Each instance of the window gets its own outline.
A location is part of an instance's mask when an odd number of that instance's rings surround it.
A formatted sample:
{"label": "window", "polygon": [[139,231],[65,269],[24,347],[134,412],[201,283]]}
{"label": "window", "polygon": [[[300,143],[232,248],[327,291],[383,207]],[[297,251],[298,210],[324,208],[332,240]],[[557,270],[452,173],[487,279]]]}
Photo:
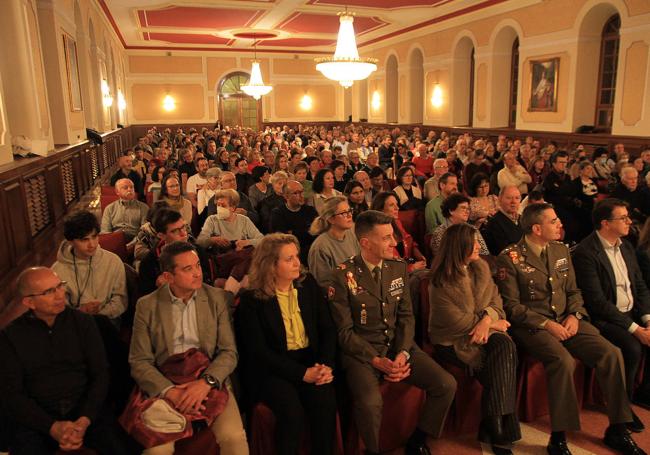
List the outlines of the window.
{"label": "window", "polygon": [[611,132],[615,92],[620,35],[620,16],[615,13],[606,23],[603,28],[601,43],[598,88],[596,110],[595,127],[598,132]]}
{"label": "window", "polygon": [[516,124],[518,87],[519,52],[519,40],[518,37],[513,42],[511,58],[510,96],[509,120],[508,123],[509,128],[515,128]]}
{"label": "window", "polygon": [[261,101],[255,100],[241,90],[241,86],[246,85],[250,79],[247,73],[234,73],[228,75],[221,81],[218,92],[219,116],[224,125],[249,127],[255,129],[259,127],[259,119],[261,111]]}

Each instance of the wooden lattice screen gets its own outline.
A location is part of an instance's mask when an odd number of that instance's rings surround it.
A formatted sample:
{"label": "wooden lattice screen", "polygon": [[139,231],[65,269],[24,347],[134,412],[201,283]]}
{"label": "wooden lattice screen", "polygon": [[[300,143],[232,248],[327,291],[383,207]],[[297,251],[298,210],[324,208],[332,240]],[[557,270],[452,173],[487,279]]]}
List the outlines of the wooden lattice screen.
{"label": "wooden lattice screen", "polygon": [[50,213],[48,203],[45,177],[42,173],[34,175],[23,180],[27,210],[30,226],[31,236],[34,237],[51,223]]}

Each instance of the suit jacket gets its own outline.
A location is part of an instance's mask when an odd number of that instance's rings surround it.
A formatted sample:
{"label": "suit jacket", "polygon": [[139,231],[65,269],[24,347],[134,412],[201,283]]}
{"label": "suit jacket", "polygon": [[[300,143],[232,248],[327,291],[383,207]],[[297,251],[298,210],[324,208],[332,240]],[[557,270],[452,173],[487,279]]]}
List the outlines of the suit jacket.
{"label": "suit jacket", "polygon": [[[277,376],[294,383],[301,383],[307,368],[314,365],[302,365],[288,355],[286,332],[277,298],[263,299],[258,297],[250,290],[242,294],[237,310],[236,323],[238,342],[242,354],[243,378],[252,393],[256,392],[259,384],[269,376]],[[298,303],[309,346],[314,356],[314,361],[334,368],[336,345],[336,333],[329,309],[320,287],[311,275],[307,275],[302,282],[293,282],[298,292]]]}
{"label": "suit jacket", "polygon": [[331,303],[332,315],[338,330],[339,345],[343,353],[343,366],[352,361],[370,363],[375,356],[395,355],[403,350],[410,351],[415,345],[413,340],[414,332],[414,318],[411,305],[410,295],[406,286],[408,280],[406,263],[400,260],[383,260],[380,289],[361,256],[357,255],[339,265],[334,274],[332,285],[328,290],[328,296]]}
{"label": "suit jacket", "polygon": [[568,248],[560,242],[550,242],[547,247],[548,265],[544,264],[536,254],[529,250],[524,236],[519,242],[503,250],[497,258],[497,283],[501,294],[508,319],[514,327],[521,327],[529,329],[539,329],[546,319],[561,322],[569,315],[579,313],[586,319],[588,314],[583,305],[583,300],[575,278],[575,274]]}
{"label": "suit jacket", "polygon": [[[158,368],[172,355],[174,326],[172,318],[172,303],[168,284],[164,285],[152,293],[141,298],[136,306],[129,356],[132,376],[140,388],[150,396],[158,396],[165,388],[175,385],[163,375]],[[218,380],[220,384],[224,383],[236,366],[238,356],[231,324],[227,292],[204,284],[196,292],[195,302],[200,345],[199,349],[209,356],[212,362],[205,372]]]}
{"label": "suit jacket", "polygon": [[523,236],[523,232],[519,224],[516,224],[504,213],[500,209],[495,215],[489,218],[487,222],[481,230],[481,233],[491,254],[497,256],[506,247],[511,244],[518,242]]}
{"label": "suit jacket", "polygon": [[641,317],[650,314],[650,293],[645,283],[637,261],[634,249],[630,243],[623,239],[620,249],[626,265],[633,298],[632,317],[623,314],[616,306],[617,295],[615,275],[609,259],[601,241],[596,232],[593,232],[580,243],[573,253],[573,258],[576,268],[576,276],[578,285],[582,291],[586,306],[593,319],[594,324],[598,327],[610,322],[627,330],[634,321],[641,322]]}

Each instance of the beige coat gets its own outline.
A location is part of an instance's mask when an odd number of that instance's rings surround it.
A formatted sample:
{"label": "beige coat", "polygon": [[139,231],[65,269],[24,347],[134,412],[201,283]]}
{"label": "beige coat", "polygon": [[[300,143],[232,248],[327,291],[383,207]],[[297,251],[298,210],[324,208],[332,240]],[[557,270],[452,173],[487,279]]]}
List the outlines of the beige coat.
{"label": "beige coat", "polygon": [[487,262],[481,259],[470,264],[467,268],[467,274],[461,281],[455,284],[446,284],[440,288],[429,284],[429,300],[430,304],[429,323],[429,335],[431,343],[436,344],[452,345],[459,359],[473,368],[479,368],[481,357],[478,345],[469,343],[470,338],[469,333],[480,320],[480,314],[485,310],[493,320],[505,319],[505,314],[497,287],[492,279]]}
{"label": "beige coat", "polygon": [[[172,317],[172,303],[168,285],[164,285],[152,293],[141,298],[137,303],[129,355],[132,376],[140,388],[150,396],[156,396],[173,383],[160,372],[159,368],[170,356],[173,349],[173,337],[174,327]],[[195,300],[200,349],[212,360],[205,372],[223,384],[233,371],[237,363],[238,356],[228,308],[227,292],[203,284],[202,288],[197,290]]]}

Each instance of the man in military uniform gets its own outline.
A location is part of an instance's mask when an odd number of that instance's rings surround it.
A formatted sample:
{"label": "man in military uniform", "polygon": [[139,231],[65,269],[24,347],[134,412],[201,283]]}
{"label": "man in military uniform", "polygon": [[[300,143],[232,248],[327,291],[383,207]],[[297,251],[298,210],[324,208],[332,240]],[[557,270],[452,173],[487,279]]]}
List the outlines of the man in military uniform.
{"label": "man in military uniform", "polygon": [[562,225],[551,204],[537,203],[526,207],[520,221],[524,236],[519,242],[505,249],[498,257],[498,283],[508,318],[512,325],[511,332],[520,347],[543,363],[547,375],[552,432],[548,448],[549,455],[570,455],[564,432],[580,430],[579,409],[573,378],[576,357],[589,367],[594,368],[605,397],[610,424],[605,433],[604,441],[606,445],[625,454],[646,454],[635,443],[627,431],[626,424],[632,421],[632,415],[625,388],[621,351],[600,335],[597,329],[590,324],[576,280],[568,248],[559,241]]}
{"label": "man in military uniform", "polygon": [[327,290],[337,328],[348,383],[353,397],[356,422],[369,454],[379,452],[379,432],[382,415],[382,397],[379,390],[380,381],[404,382],[426,390],[426,399],[417,428],[407,443],[406,454],[430,454],[426,444],[426,435],[438,437],[442,430],[447,412],[455,394],[456,383],[453,377],[421,350],[413,341],[414,321],[408,289],[406,263],[393,259],[395,243],[390,217],[380,212],[371,210],[359,215],[355,227],[355,234],[359,241],[361,253],[340,265],[335,273],[332,286]]}

